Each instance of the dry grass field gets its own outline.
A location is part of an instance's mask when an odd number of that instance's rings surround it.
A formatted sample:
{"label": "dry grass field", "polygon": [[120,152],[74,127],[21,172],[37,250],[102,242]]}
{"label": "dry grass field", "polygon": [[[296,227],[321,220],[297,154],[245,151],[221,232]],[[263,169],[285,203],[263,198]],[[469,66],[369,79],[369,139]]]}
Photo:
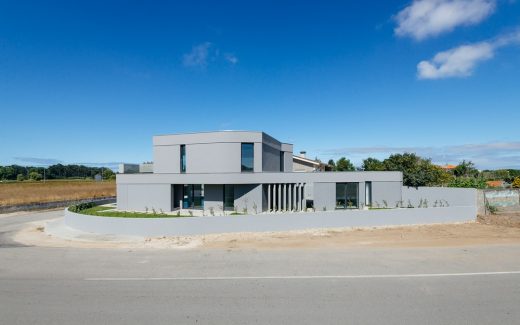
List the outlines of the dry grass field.
{"label": "dry grass field", "polygon": [[93,181],[82,181],[54,180],[45,182],[18,182],[0,183],[0,206],[7,206],[34,203],[39,203],[59,201],[84,199],[98,197],[115,196],[116,190],[116,186],[114,181],[95,182]]}

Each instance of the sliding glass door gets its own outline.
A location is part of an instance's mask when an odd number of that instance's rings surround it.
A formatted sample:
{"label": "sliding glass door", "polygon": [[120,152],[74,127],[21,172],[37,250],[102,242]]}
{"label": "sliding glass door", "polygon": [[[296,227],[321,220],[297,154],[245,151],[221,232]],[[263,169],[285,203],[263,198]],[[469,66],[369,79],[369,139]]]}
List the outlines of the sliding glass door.
{"label": "sliding glass door", "polygon": [[186,209],[192,208],[195,209],[202,209],[204,206],[204,184],[185,184],[183,187],[183,208]]}

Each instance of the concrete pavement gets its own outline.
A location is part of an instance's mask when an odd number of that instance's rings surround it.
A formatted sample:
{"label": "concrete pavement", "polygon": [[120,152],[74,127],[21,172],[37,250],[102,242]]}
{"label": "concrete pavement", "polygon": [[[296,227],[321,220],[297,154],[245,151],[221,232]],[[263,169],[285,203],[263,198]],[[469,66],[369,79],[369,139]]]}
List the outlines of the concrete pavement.
{"label": "concrete pavement", "polygon": [[458,323],[486,324],[490,323],[515,324],[520,318],[520,273],[486,273],[520,271],[520,245],[471,246],[451,248],[389,248],[258,250],[213,250],[93,249],[26,247],[11,241],[11,236],[27,222],[59,217],[62,211],[42,213],[31,213],[0,218],[0,324],[89,324],[93,323],[130,324],[152,323],[157,324],[242,324],[246,323],[267,324],[334,324],[357,323],[377,324]]}

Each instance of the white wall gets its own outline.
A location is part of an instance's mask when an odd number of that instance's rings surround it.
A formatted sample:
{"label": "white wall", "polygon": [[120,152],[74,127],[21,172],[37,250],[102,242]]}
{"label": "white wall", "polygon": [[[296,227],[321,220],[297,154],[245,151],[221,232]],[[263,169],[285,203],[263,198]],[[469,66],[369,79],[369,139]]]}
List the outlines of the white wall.
{"label": "white wall", "polygon": [[448,207],[446,208],[430,208],[370,210],[352,210],[332,211],[309,213],[310,212],[229,216],[219,216],[168,218],[126,218],[100,217],[73,213],[66,210],[65,215],[65,225],[82,231],[103,234],[113,234],[139,236],[174,236],[197,235],[218,233],[280,231],[320,228],[393,226],[421,224],[449,223],[475,221],[476,211],[474,207]]}
{"label": "white wall", "polygon": [[408,199],[416,208],[419,204],[421,199],[428,199],[428,206],[433,206],[435,202],[442,200],[445,205],[445,201],[447,201],[449,206],[477,206],[477,189],[463,188],[435,187],[421,187],[417,188],[411,187],[403,187],[402,192],[403,202],[405,206],[408,204]]}

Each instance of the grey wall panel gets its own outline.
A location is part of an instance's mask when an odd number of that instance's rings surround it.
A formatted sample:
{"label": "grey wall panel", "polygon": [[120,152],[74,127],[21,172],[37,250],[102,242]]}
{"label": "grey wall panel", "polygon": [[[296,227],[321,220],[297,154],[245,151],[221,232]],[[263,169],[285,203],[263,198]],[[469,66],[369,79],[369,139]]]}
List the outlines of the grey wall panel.
{"label": "grey wall panel", "polygon": [[160,135],[153,137],[153,145],[156,146],[169,145],[192,144],[215,143],[226,143],[255,142],[261,143],[263,138],[263,132],[239,131],[217,131],[215,132],[208,132],[188,133],[182,134]]}
{"label": "grey wall panel", "polygon": [[293,144],[283,143],[281,145],[281,151],[288,152],[291,154],[291,158],[292,158],[293,150]]}
{"label": "grey wall panel", "polygon": [[254,172],[257,173],[261,173],[262,171],[262,164],[263,160],[262,153],[262,143],[260,142],[258,143],[254,143]]}
{"label": "grey wall panel", "polygon": [[121,210],[126,210],[128,205],[128,195],[127,191],[128,189],[128,185],[124,184],[117,184],[116,189],[117,201],[117,208]]}
{"label": "grey wall panel", "polygon": [[243,185],[235,185],[235,205],[238,211],[238,212],[242,213],[244,208],[247,208],[247,212],[251,214],[256,212],[254,208],[256,204],[256,210],[259,214],[262,210],[263,196],[262,189],[262,185],[254,184],[247,184]]}
{"label": "grey wall panel", "polygon": [[180,173],[180,145],[173,145],[171,146],[154,146],[153,150],[154,158],[154,173]]}
{"label": "grey wall panel", "polygon": [[281,149],[282,143],[276,139],[269,135],[265,133],[262,133],[262,140],[261,142],[267,145],[271,146],[276,149],[280,150]]}
{"label": "grey wall panel", "polygon": [[324,209],[329,211],[335,209],[336,205],[335,199],[336,195],[336,183],[322,183],[316,182],[318,183],[314,183],[313,190],[314,208],[318,211],[323,211]]}
{"label": "grey wall panel", "polygon": [[204,209],[209,211],[212,207],[215,213],[221,213],[223,206],[223,185],[217,184],[219,185],[205,185],[204,190]]}
{"label": "grey wall panel", "polygon": [[129,184],[127,187],[127,204],[125,210],[138,211],[145,211],[147,207],[150,212],[154,208],[158,213],[161,209],[165,212],[171,211],[171,184]]}
{"label": "grey wall panel", "polygon": [[403,209],[373,210],[353,210],[331,211],[310,213],[310,212],[237,216],[215,216],[171,218],[123,218],[101,217],[73,213],[66,210],[64,221],[67,226],[86,232],[104,234],[114,234],[136,236],[174,236],[199,235],[219,233],[277,231],[300,230],[304,229],[389,226],[446,223],[474,221],[476,216],[476,207],[446,207],[444,208]]}
{"label": "grey wall panel", "polygon": [[[395,182],[399,183],[402,182],[402,172],[313,172],[309,173],[295,172],[280,173],[270,172],[264,173],[227,173],[197,174],[119,174],[115,178],[118,184],[149,183],[190,184],[239,184],[296,183],[300,182],[304,183],[319,182],[360,182],[364,181]],[[393,186],[400,186],[400,183]]]}
{"label": "grey wall panel", "polygon": [[275,149],[271,146],[264,144],[262,144],[262,164],[263,170],[264,172],[268,171],[271,172],[279,172],[280,170],[280,150]]}
{"label": "grey wall panel", "polygon": [[211,173],[217,171],[220,173],[234,172],[239,173],[241,172],[241,143],[213,143],[211,144],[190,144],[186,145],[186,173]]}
{"label": "grey wall panel", "polygon": [[[372,205],[376,207],[378,203],[380,207],[384,207],[384,201],[386,201],[388,207],[395,207],[397,203],[402,200],[402,194],[401,189],[403,184],[399,182],[386,182],[372,181]],[[364,192],[359,194],[364,195]]]}
{"label": "grey wall panel", "polygon": [[293,170],[293,156],[292,151],[290,152],[285,151],[284,154],[284,172],[292,172]]}
{"label": "grey wall panel", "polygon": [[433,206],[436,201],[443,200],[443,206],[446,200],[450,206],[477,206],[477,189],[459,188],[435,187],[421,187],[417,188],[411,187],[402,187],[402,193],[404,204],[407,205],[408,201],[414,206],[418,206],[421,200],[427,199],[429,206]]}

